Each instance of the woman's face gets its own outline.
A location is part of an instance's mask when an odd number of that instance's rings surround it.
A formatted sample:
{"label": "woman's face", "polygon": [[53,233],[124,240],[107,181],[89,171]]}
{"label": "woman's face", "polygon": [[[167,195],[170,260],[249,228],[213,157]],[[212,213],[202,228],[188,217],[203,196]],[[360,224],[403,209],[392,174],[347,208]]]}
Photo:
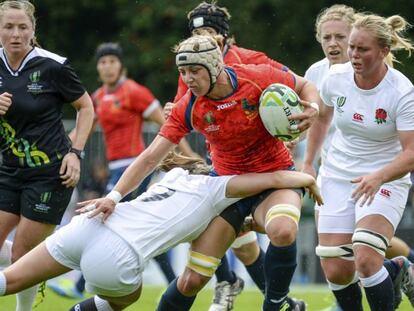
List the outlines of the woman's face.
{"label": "woman's face", "polygon": [[183,81],[192,92],[195,96],[203,96],[207,94],[210,88],[210,83],[211,83],[209,74],[206,68],[200,65],[187,65],[178,67],[179,72]]}
{"label": "woman's face", "polygon": [[348,61],[347,49],[348,45],[348,40],[350,32],[350,27],[348,23],[344,21],[339,20],[325,21],[320,27],[321,39],[321,44],[323,51],[325,55],[328,59],[330,64],[335,64],[344,63]]}
{"label": "woman's face", "polygon": [[371,76],[379,71],[384,65],[384,58],[388,55],[389,49],[380,46],[376,37],[371,32],[364,29],[359,29],[353,28],[351,32],[349,40],[348,55],[353,67],[355,74],[366,76]]}
{"label": "woman's face", "polygon": [[122,65],[121,61],[117,56],[113,55],[106,55],[99,58],[97,64],[97,70],[100,78],[103,84],[111,86],[115,85],[118,81],[121,75]]}
{"label": "woman's face", "polygon": [[8,56],[17,55],[23,57],[32,49],[31,42],[34,36],[34,31],[32,23],[30,19],[23,10],[17,9],[6,9],[0,19],[0,41]]}

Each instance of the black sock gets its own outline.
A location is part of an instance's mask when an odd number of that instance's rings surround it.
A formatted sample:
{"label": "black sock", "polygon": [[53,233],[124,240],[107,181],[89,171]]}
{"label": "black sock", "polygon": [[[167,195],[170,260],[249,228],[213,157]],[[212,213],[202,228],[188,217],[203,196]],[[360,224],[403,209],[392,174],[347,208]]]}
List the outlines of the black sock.
{"label": "black sock", "polygon": [[288,295],[290,284],[297,264],[296,261],[297,250],[296,246],[296,242],[295,242],[288,246],[280,247],[275,246],[270,243],[265,255],[265,263],[264,267],[266,283],[266,291],[265,300],[263,306],[263,311],[273,310],[277,310],[285,300],[284,298]]}
{"label": "black sock", "polygon": [[228,283],[233,284],[237,279],[237,278],[234,272],[230,270],[230,266],[228,262],[227,256],[225,255],[222,259],[220,264],[215,273],[216,278],[218,283],[225,281],[230,282]]}
{"label": "black sock", "polygon": [[256,285],[264,295],[265,291],[265,284],[264,265],[265,255],[264,251],[260,248],[260,252],[258,257],[255,262],[254,262],[250,265],[245,266],[248,273]]}
{"label": "black sock", "polygon": [[391,278],[388,276],[384,281],[374,286],[364,288],[365,290],[366,296],[369,303],[370,309],[373,311],[394,311],[394,297],[393,284]]}
{"label": "black sock", "polygon": [[176,278],[176,276],[174,272],[170,263],[169,258],[167,253],[164,253],[154,257],[155,262],[156,261],[163,273],[169,284],[170,283]]}
{"label": "black sock", "polygon": [[83,274],[82,274],[77,281],[75,285],[76,289],[81,293],[83,293],[85,289],[85,280],[83,276]]}
{"label": "black sock", "polygon": [[90,297],[92,298],[87,299],[76,304],[69,309],[69,311],[98,311],[95,304],[94,297]]}
{"label": "black sock", "polygon": [[178,278],[169,284],[168,288],[162,296],[158,306],[156,310],[159,311],[186,311],[190,310],[195,300],[196,296],[190,296],[192,297],[185,296],[178,290],[177,286],[177,282]]}
{"label": "black sock", "polygon": [[401,269],[401,268],[397,263],[393,261],[388,259],[384,259],[384,266],[388,272],[389,276],[390,276],[391,280],[395,280],[396,276],[397,276]]}
{"label": "black sock", "polygon": [[337,300],[339,305],[343,311],[363,311],[362,298],[362,292],[358,282],[351,284],[345,288],[340,290],[334,290],[333,293]]}
{"label": "black sock", "polygon": [[409,255],[408,253],[407,259],[413,263],[414,263],[414,250],[410,248]]}

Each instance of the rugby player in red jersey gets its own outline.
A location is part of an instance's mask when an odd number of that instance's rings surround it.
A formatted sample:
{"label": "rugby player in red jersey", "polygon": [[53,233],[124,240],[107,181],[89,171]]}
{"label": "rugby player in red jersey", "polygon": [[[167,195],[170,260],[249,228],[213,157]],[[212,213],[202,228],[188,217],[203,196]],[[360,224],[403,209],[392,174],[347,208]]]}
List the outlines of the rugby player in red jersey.
{"label": "rugby player in red jersey", "polygon": [[[176,49],[176,61],[181,76],[190,89],[173,109],[172,114],[150,146],[129,166],[108,196],[94,201],[96,209],[90,216],[103,213],[104,220],[111,214],[115,206],[113,198],[123,197],[138,186],[142,181],[180,140],[185,135],[194,128],[205,136],[211,144],[211,154],[215,174],[222,175],[256,172],[267,172],[293,168],[293,162],[288,151],[282,142],[275,139],[265,130],[257,111],[262,90],[272,83],[284,83],[294,89],[303,100],[306,112],[296,115],[296,119],[303,119],[297,129],[304,131],[314,122],[310,116],[311,102],[320,100],[317,89],[303,78],[273,68],[268,65],[239,65],[232,67],[225,67],[220,49],[216,40],[210,36],[194,36],[182,42]],[[269,237],[270,241],[265,257],[266,292],[263,310],[306,310],[305,304],[287,298],[290,282],[296,266],[296,246],[295,242],[300,214],[302,189],[280,189],[273,191],[267,191],[226,209],[219,217],[215,218],[204,233],[192,243],[188,264],[183,274],[168,287],[161,300],[158,310],[190,310],[196,295],[212,276],[225,252],[237,235],[245,217],[251,213],[257,223]]]}
{"label": "rugby player in red jersey", "polygon": [[[277,69],[288,71],[286,66],[270,58],[262,52],[252,50],[239,47],[235,43],[234,36],[230,35],[229,22],[231,16],[225,7],[221,7],[214,3],[203,2],[188,13],[189,27],[190,32],[194,35],[201,34],[222,35],[224,39],[221,45],[224,61],[226,65],[243,64],[268,64]],[[249,275],[264,295],[265,289],[265,282],[263,269],[264,263],[264,252],[257,242],[257,237],[256,232],[250,231],[240,233],[234,242],[231,247],[237,258],[244,264]],[[231,269],[226,256],[224,256],[215,274],[217,281],[215,288],[212,305],[210,306],[209,311],[225,311],[233,309],[234,299],[243,289],[244,285],[244,281],[234,273]],[[180,76],[178,80],[178,87],[174,102],[176,102],[187,92],[188,88]],[[164,110],[166,118],[168,117],[174,104],[172,103],[166,103]],[[210,146],[207,142],[207,150]]]}

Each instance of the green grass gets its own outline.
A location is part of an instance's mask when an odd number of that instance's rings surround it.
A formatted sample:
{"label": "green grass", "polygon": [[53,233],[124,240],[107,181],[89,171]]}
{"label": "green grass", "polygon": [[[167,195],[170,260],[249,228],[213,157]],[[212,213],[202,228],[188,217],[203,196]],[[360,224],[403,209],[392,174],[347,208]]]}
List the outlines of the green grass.
{"label": "green grass", "polygon": [[[308,303],[308,311],[320,311],[329,306],[333,300],[326,287],[316,286],[307,286],[305,287],[294,287],[292,291],[292,296],[303,299]],[[157,287],[146,287],[139,301],[127,309],[129,311],[151,311],[155,310],[157,304],[156,302],[165,288]],[[234,311],[257,311],[261,310],[262,296],[259,291],[247,289],[236,300]],[[68,310],[77,301],[60,297],[47,289],[44,301],[34,311],[53,311]],[[194,311],[207,311],[210,304],[212,295],[212,290],[203,290],[198,296],[195,304],[192,309]],[[15,311],[15,298],[12,296],[0,298],[0,311]],[[403,311],[413,310],[405,296],[403,302],[398,310]],[[366,304],[364,310],[369,310]]]}

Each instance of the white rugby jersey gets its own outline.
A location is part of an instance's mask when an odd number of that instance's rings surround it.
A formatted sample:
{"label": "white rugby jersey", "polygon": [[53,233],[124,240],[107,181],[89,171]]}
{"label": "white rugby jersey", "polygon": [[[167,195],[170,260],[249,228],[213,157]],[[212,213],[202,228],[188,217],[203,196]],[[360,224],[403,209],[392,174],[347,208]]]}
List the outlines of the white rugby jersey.
{"label": "white rugby jersey", "polygon": [[[379,169],[390,163],[402,150],[399,140],[397,131],[403,131],[414,130],[414,89],[412,84],[401,72],[389,67],[384,79],[373,89],[367,90],[359,89],[354,80],[354,72],[350,63],[333,65],[322,85],[321,92],[321,97],[327,105],[334,107],[334,122],[336,129],[328,153],[329,160],[325,164],[325,175],[346,180],[367,174]],[[409,183],[409,177],[407,173],[400,181]]]}
{"label": "white rugby jersey", "polygon": [[166,174],[161,181],[151,186],[148,190],[133,201],[117,204],[114,212],[105,223],[110,229],[125,239],[143,260],[147,261],[180,243],[195,240],[206,228],[210,221],[232,203],[237,202],[241,198],[225,198],[225,192],[227,183],[232,176],[225,176],[213,177],[202,175],[192,175],[180,168],[175,168]]}
{"label": "white rugby jersey", "polygon": [[[311,65],[307,70],[305,74],[304,78],[310,81],[315,84],[315,85],[319,92],[320,90],[324,79],[328,74],[330,66],[328,58],[325,58]],[[332,123],[325,138],[321,151],[322,165],[326,159],[326,155],[328,150],[336,127]]]}

